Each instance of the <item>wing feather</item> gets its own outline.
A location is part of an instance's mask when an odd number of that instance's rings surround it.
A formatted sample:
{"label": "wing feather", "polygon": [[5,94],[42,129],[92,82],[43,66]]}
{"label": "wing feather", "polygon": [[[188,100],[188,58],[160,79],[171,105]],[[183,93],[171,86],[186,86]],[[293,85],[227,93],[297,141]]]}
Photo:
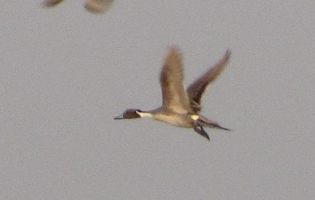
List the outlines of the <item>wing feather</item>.
{"label": "wing feather", "polygon": [[162,90],[163,105],[163,109],[167,109],[179,113],[186,113],[191,111],[189,101],[183,86],[183,77],[184,79],[183,72],[182,59],[181,55],[176,47],[172,47],[169,52],[165,59],[164,64],[160,76],[160,82]]}
{"label": "wing feather", "polygon": [[213,82],[221,73],[224,69],[226,65],[227,64],[231,54],[231,50],[227,50],[223,58],[222,58],[204,74],[201,76],[190,85],[187,89],[187,94],[189,98],[191,107],[194,111],[195,112],[199,112],[201,109],[200,103],[202,95],[207,87],[209,83]]}

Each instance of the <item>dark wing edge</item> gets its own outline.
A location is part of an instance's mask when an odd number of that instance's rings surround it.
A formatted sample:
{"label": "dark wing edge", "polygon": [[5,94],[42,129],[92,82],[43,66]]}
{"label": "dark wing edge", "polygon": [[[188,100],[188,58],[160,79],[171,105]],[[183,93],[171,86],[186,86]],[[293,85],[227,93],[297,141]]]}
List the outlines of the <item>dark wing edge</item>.
{"label": "dark wing edge", "polygon": [[214,65],[204,74],[192,83],[187,89],[187,93],[190,100],[190,104],[192,109],[196,112],[199,112],[201,109],[200,103],[202,95],[207,87],[209,83],[213,82],[221,73],[224,69],[229,60],[231,53],[230,49],[228,49],[225,54],[223,58],[222,58]]}

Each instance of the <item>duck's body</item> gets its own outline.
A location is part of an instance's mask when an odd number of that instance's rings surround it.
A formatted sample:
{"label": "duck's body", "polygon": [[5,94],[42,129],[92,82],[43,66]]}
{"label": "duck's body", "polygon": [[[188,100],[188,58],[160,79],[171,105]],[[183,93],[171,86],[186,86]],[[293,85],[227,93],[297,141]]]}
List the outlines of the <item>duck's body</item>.
{"label": "duck's body", "polygon": [[202,76],[190,85],[185,92],[182,82],[183,82],[183,71],[180,54],[176,48],[171,48],[169,53],[165,60],[165,63],[161,71],[160,80],[162,91],[162,96],[163,102],[161,107],[150,111],[143,111],[136,109],[128,109],[121,116],[114,118],[116,119],[150,118],[176,126],[189,128],[193,128],[196,132],[209,139],[208,134],[204,131],[203,126],[210,127],[221,128],[219,129],[229,130],[199,114],[201,108],[200,103],[201,97],[208,84],[216,78],[221,73],[227,62],[230,56],[230,51],[228,50],[225,55],[215,66],[211,68]]}
{"label": "duck's body", "polygon": [[142,118],[146,118],[145,117],[164,122],[168,123],[172,125],[182,127],[190,128],[194,127],[192,125],[193,121],[191,117],[190,118],[191,114],[183,113],[177,113],[173,111],[163,111],[163,109],[155,109],[157,110],[147,111],[143,111],[140,113],[139,113]]}
{"label": "duck's body", "polygon": [[193,127],[192,122],[193,124],[193,121],[190,114],[183,114],[172,112],[165,113],[161,112],[163,113],[156,113],[153,115],[153,119],[171,124],[171,125],[188,128],[192,128]]}

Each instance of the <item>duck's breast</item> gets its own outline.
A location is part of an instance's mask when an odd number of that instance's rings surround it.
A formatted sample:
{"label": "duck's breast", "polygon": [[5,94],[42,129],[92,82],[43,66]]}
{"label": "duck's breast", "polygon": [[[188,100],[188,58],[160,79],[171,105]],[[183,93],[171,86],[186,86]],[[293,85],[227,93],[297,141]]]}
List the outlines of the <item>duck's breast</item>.
{"label": "duck's breast", "polygon": [[182,114],[167,114],[159,113],[154,115],[154,119],[157,120],[165,122],[175,126],[190,128],[192,127],[192,120],[189,116]]}

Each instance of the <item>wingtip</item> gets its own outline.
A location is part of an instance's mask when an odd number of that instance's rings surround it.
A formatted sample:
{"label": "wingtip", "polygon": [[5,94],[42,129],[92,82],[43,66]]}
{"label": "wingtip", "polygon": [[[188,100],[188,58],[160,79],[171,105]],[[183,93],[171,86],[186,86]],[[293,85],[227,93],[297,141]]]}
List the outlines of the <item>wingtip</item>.
{"label": "wingtip", "polygon": [[180,48],[176,45],[172,45],[168,47],[169,51],[169,54],[180,54]]}
{"label": "wingtip", "polygon": [[169,50],[165,58],[165,64],[174,65],[175,65],[174,62],[177,63],[181,63],[181,59],[182,55],[180,50],[177,46],[173,45],[169,47]]}

